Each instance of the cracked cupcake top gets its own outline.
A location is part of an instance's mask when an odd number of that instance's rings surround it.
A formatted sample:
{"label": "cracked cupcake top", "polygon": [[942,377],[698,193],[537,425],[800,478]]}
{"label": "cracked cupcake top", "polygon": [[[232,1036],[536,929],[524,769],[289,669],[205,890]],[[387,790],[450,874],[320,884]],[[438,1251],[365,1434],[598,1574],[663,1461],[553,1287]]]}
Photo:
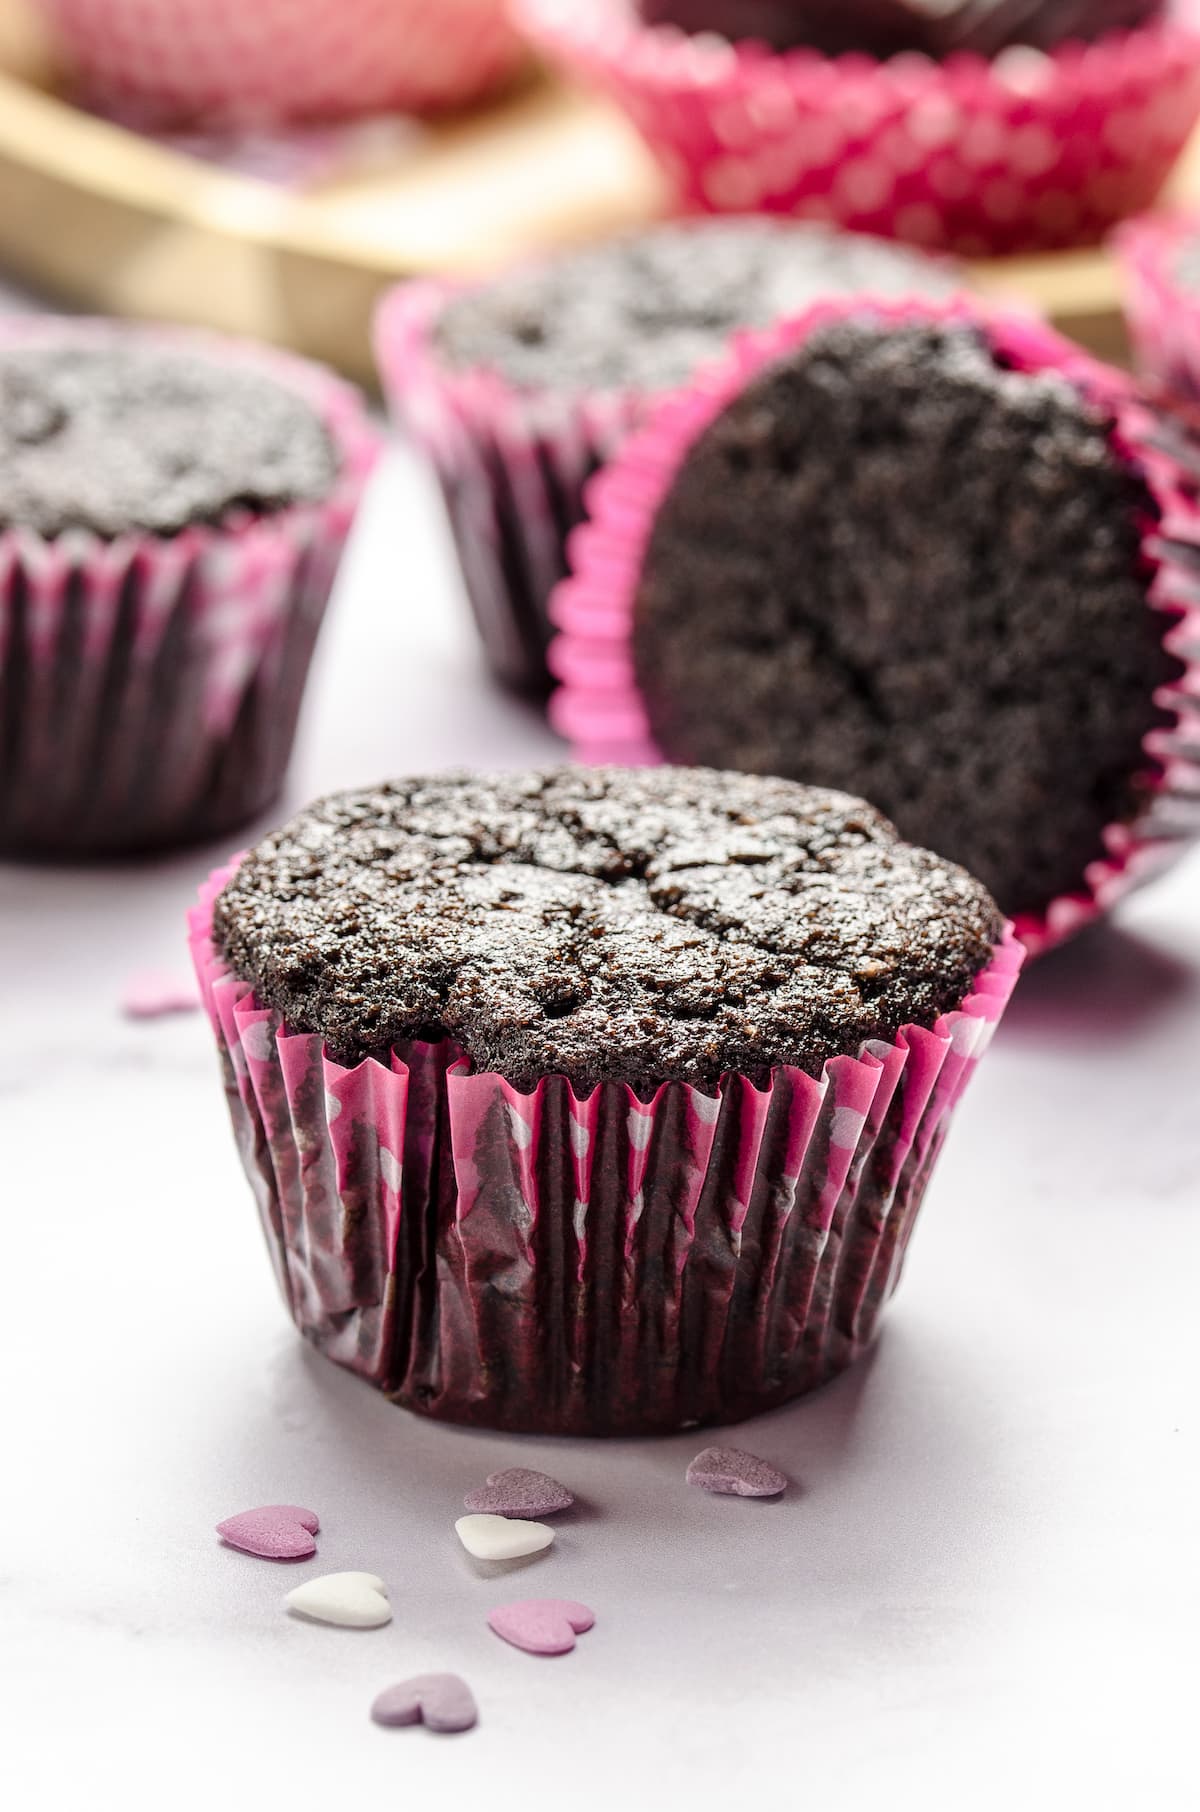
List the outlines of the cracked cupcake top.
{"label": "cracked cupcake top", "polygon": [[0,529],[22,526],[48,538],[79,528],[110,540],[130,531],[172,536],[190,525],[218,523],[238,507],[263,514],[325,497],[337,476],[337,460],[327,430],[308,401],[259,369],[123,328],[104,335],[64,322],[60,334],[47,329],[35,343],[0,344]]}
{"label": "cracked cupcake top", "polygon": [[950,296],[962,283],[954,267],[898,245],[809,223],[786,222],[759,216],[663,225],[527,265],[458,295],[446,305],[434,332],[440,356],[454,368],[486,367],[498,371],[517,388],[580,392],[630,389],[651,394],[677,385],[720,353],[733,331],[767,325],[834,294]]}
{"label": "cracked cupcake top", "polygon": [[333,1058],[349,1064],[415,1038],[453,1038],[480,1072],[497,1071],[523,1089],[549,1074],[565,1074],[580,1091],[611,1079],[648,1093],[667,1079],[711,1087],[728,1071],[763,1079],[778,1064],[818,1074],[825,1061],[913,1023],[928,1027],[965,998],[1003,929],[999,912],[983,887],[955,865],[905,844],[878,812],[849,796],[780,780],[704,770],[561,769],[491,776],[460,773],[398,781],[320,801],[253,849],[216,902],[213,937],[228,964],[293,1031],[321,1033]]}

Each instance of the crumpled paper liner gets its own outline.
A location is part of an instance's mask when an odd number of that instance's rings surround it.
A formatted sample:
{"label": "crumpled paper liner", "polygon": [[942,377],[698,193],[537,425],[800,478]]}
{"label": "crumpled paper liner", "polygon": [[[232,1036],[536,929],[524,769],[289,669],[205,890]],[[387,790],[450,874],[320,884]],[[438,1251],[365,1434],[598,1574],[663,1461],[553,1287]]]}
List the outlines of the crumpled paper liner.
{"label": "crumpled paper liner", "polygon": [[506,0],[41,0],[66,54],[94,99],[123,108],[137,107],[149,124],[195,119],[248,124],[342,118],[397,108],[420,112],[458,105],[478,97],[511,74],[522,57],[522,46],[508,18]]}
{"label": "crumpled paper liner", "polygon": [[[232,513],[220,527],[192,526],[173,538],[133,533],[109,542],[83,530],[50,539],[18,527],[0,531],[0,849],[65,855],[138,852],[226,833],[268,806],[282,786],[313,649],[345,542],[379,443],[358,394],[316,365],[214,336],[155,329],[162,341],[220,361],[244,361],[309,399],[331,435],[341,468],[329,497],[270,514]],[[120,330],[102,322],[12,318],[0,321],[0,346],[34,345],[42,338],[108,338]]]}
{"label": "crumpled paper liner", "polygon": [[1158,519],[1146,525],[1147,605],[1161,616],[1164,646],[1183,666],[1179,678],[1158,692],[1156,702],[1173,720],[1144,738],[1146,803],[1133,822],[1109,825],[1102,834],[1104,855],[1090,864],[1077,889],[1016,920],[1018,934],[1032,954],[1060,941],[1110,909],[1134,885],[1165,868],[1200,830],[1200,434],[1190,439],[1186,422],[1170,426],[1125,374],[1099,363],[1030,316],[993,309],[960,296],[943,303],[862,298],[818,305],[790,322],[737,339],[726,358],[662,404],[648,425],[592,484],[587,498],[591,519],[571,540],[572,577],[559,589],[550,607],[561,632],[550,650],[550,665],[562,683],[551,704],[551,718],[583,763],[656,764],[662,760],[637,683],[632,654],[633,612],[644,556],[659,507],[694,441],[758,372],[837,320],[863,314],[898,325],[915,320],[979,325],[1016,369],[1054,371],[1114,415],[1114,451],[1137,468],[1157,505]]}
{"label": "crumpled paper liner", "polygon": [[952,1114],[1014,988],[1024,953],[1009,932],[963,1005],[928,1030],[913,1027],[827,1063],[820,1079],[779,1068],[765,1089],[731,1075],[716,1094],[669,1082],[645,1102],[624,1085],[604,1084],[583,1100],[558,1076],[523,1094],[497,1074],[474,1075],[458,1047],[415,1043],[349,1070],[326,1057],[319,1036],[291,1033],[223,963],[211,940],[213,904],[238,862],[211,875],[190,918],[190,947],[220,1053],[233,1124],[287,1306],[306,1339],[408,1408],[445,1419],[500,1428],[589,1435],[651,1431],[744,1417],[810,1389],[849,1365],[871,1341],[881,1309],[897,1283],[914,1221]]}
{"label": "crumpled paper liner", "polygon": [[762,210],[802,215],[969,256],[1066,247],[1098,240],[1112,223],[1152,204],[1200,116],[1200,18],[1192,0],[1183,0],[1172,18],[1090,44],[1068,43],[1048,54],[1015,46],[991,60],[965,52],[938,63],[916,53],[879,61],[860,54],[829,58],[804,48],[782,53],[641,23],[630,0],[515,0],[514,15],[543,53],[570,74],[607,94],[625,111],[673,180],[685,206],[703,211]]}

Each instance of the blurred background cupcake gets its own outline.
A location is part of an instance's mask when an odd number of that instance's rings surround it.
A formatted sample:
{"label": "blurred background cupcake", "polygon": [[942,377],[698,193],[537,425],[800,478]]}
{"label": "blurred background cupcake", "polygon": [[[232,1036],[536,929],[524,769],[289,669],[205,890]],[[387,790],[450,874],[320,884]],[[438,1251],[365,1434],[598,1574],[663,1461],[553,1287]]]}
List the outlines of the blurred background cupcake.
{"label": "blurred background cupcake", "polygon": [[283,781],[315,640],[377,442],[356,393],[324,371],[290,357],[209,336],[85,321],[0,317],[0,844],[5,851],[63,854],[137,852],[226,833],[271,803]]}
{"label": "blurred background cupcake", "polygon": [[471,102],[511,75],[521,59],[520,44],[508,21],[505,0],[203,0],[40,0],[71,67],[93,99],[165,124],[200,120],[255,124],[344,118],[394,108],[424,113]]}
{"label": "blurred background cupcake", "polygon": [[312,1343],[408,1408],[450,1420],[562,1434],[638,1433],[743,1417],[796,1396],[846,1367],[865,1349],[894,1286],[948,1120],[1011,994],[1022,956],[985,888],[959,869],[907,844],[862,801],[782,781],[669,768],[417,777],[323,800],[210,880],[192,917],[192,952],[221,1054],[228,1103],[291,1315]]}
{"label": "blurred background cupcake", "polygon": [[1113,240],[1121,275],[1125,308],[1135,360],[1143,376],[1193,404],[1200,402],[1200,213],[1184,211],[1147,215],[1125,223]]}
{"label": "blurred background cupcake", "polygon": [[548,258],[483,282],[410,284],[394,291],[378,314],[375,338],[380,367],[395,414],[430,458],[441,481],[469,596],[491,666],[504,682],[535,694],[548,689],[549,596],[566,571],[566,538],[584,515],[583,487],[645,417],[654,400],[714,356],[738,328],[765,325],[825,296],[856,293],[948,295],[962,285],[954,266],[886,243],[813,226],[746,217],[736,220],[671,224]]}
{"label": "blurred background cupcake", "polygon": [[592,489],[589,524],[572,545],[577,576],[556,595],[552,665],[564,683],[552,713],[583,759],[687,761],[803,777],[870,796],[910,837],[978,873],[1034,949],[1075,929],[1180,850],[1200,824],[1196,681],[1200,626],[1193,575],[1200,539],[1200,446],[1187,423],[1160,414],[1124,375],[1092,360],[1030,318],[1003,317],[967,303],[859,302],[823,305],[797,321],[741,341],[725,362],[665,405]]}
{"label": "blurred background cupcake", "polygon": [[819,5],[723,4],[716,0],[560,0],[515,0],[515,13],[550,59],[615,99],[658,155],[686,208],[723,211],[757,208],[806,216],[972,255],[1085,244],[1156,197],[1200,113],[1200,24],[1189,0],[1024,0],[1011,4],[972,0],[825,0]]}

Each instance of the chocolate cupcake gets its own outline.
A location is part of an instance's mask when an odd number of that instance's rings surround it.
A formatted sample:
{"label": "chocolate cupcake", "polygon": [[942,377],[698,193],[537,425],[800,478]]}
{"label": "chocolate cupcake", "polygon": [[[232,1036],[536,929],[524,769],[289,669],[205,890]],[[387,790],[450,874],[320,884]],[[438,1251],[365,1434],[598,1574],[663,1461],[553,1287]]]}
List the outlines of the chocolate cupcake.
{"label": "chocolate cupcake", "polygon": [[761,219],[667,225],[522,268],[483,285],[406,285],[387,299],[377,323],[377,355],[396,412],[432,460],[443,488],[474,613],[492,668],[507,684],[545,695],[549,595],[566,571],[565,540],[583,516],[583,486],[645,418],[652,400],[682,382],[742,327],[768,324],[825,296],[857,293],[948,295],[960,286],[953,267],[877,241]]}
{"label": "chocolate cupcake", "polygon": [[1166,0],[747,0],[640,0],[639,12],[648,25],[673,24],[690,33],[713,32],[732,40],[754,40],[781,51],[805,45],[830,57],[855,51],[882,58],[913,51],[938,59],[966,51],[990,57],[1015,44],[1047,51],[1069,40],[1092,42],[1110,32],[1130,29],[1162,16]]}
{"label": "chocolate cupcake", "polygon": [[61,854],[138,852],[225,833],[268,806],[282,785],[315,638],[376,442],[355,393],[315,366],[211,337],[90,322],[43,319],[0,323],[0,844],[5,851]]}
{"label": "chocolate cupcake", "polygon": [[1200,18],[1192,7],[1132,0],[819,0],[810,5],[770,0],[660,0],[640,11],[636,0],[513,0],[514,12],[540,50],[572,78],[602,91],[624,110],[660,161],[685,212],[768,212],[812,218],[971,257],[1095,243],[1118,220],[1152,206],[1200,115]]}
{"label": "chocolate cupcake", "polygon": [[1134,384],[1028,320],[981,312],[964,303],[829,306],[749,342],[664,409],[592,493],[593,522],[576,541],[578,576],[554,605],[564,633],[551,657],[565,683],[553,713],[583,759],[686,761],[795,776],[872,796],[907,835],[978,873],[1033,947],[1076,927],[1176,850],[1195,828],[1198,785],[1194,671],[1200,446],[1141,399]]}
{"label": "chocolate cupcake", "polygon": [[891,1291],[947,1120],[1011,992],[1021,956],[987,892],[959,868],[902,843],[880,814],[854,798],[783,782],[706,771],[557,770],[488,778],[463,774],[403,781],[322,801],[211,881],[191,922],[196,966],[220,1047],[232,1115],[292,1315],[313,1343],[408,1408],[490,1426],[585,1434],[632,1432],[745,1416],[817,1385],[861,1352]]}

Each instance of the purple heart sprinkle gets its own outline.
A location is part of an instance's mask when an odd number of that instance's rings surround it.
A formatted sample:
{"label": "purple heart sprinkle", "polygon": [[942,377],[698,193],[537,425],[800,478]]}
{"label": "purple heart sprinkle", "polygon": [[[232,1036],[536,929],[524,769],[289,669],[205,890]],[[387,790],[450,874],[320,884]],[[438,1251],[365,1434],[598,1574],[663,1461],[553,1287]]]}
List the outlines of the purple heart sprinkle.
{"label": "purple heart sprinkle", "polygon": [[472,1513],[492,1514],[513,1519],[535,1519],[563,1511],[571,1507],[575,1501],[573,1494],[557,1481],[543,1473],[527,1468],[512,1468],[489,1475],[485,1486],[468,1494],[464,1500],[465,1508]]}
{"label": "purple heart sprinkle", "polygon": [[460,1677],[450,1674],[431,1674],[416,1677],[386,1689],[377,1696],[371,1707],[371,1717],[376,1723],[388,1727],[410,1727],[423,1722],[427,1729],[440,1734],[454,1734],[471,1730],[478,1721],[478,1708],[471,1689]]}
{"label": "purple heart sprinkle", "polygon": [[786,1490],[788,1481],[784,1475],[766,1461],[744,1451],[711,1446],[695,1457],[687,1469],[687,1483],[715,1494],[732,1495],[749,1498],[766,1498],[778,1496]]}

